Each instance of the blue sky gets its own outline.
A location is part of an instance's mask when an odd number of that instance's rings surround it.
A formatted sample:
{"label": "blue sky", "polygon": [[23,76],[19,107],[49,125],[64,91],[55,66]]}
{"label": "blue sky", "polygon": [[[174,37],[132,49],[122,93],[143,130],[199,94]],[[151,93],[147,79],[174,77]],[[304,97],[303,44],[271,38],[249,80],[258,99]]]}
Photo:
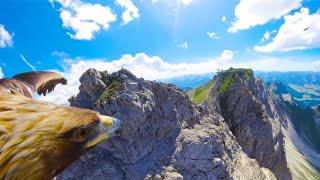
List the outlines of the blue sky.
{"label": "blue sky", "polygon": [[98,0],[0,0],[0,65],[4,76],[10,76],[24,71],[37,70],[55,70],[63,73],[72,72],[72,67],[84,63],[84,69],[78,69],[78,77],[87,67],[95,67],[102,62],[98,69],[104,67],[111,72],[121,67],[127,68],[140,76],[151,79],[165,78],[180,75],[205,73],[214,71],[219,68],[238,67],[250,67],[256,70],[274,70],[278,71],[303,70],[309,70],[316,71],[320,70],[320,15],[319,11],[320,1],[316,0],[227,0]]}

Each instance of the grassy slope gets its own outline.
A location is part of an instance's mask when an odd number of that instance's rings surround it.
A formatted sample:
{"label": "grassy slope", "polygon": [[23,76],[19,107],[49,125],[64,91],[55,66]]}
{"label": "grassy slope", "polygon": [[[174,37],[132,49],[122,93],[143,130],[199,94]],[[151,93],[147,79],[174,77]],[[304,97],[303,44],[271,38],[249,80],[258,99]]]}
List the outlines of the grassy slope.
{"label": "grassy slope", "polygon": [[214,81],[212,80],[210,81],[206,84],[191,91],[187,92],[188,96],[189,94],[190,99],[192,99],[195,103],[199,104],[203,102],[205,100],[206,100],[208,95],[210,91],[214,85]]}

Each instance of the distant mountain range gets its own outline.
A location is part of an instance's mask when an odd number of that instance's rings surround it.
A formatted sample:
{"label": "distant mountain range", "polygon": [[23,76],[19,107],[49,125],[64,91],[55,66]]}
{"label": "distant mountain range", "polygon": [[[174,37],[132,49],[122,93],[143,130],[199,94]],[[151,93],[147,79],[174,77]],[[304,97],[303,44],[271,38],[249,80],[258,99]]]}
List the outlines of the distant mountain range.
{"label": "distant mountain range", "polygon": [[[291,95],[296,102],[301,106],[315,106],[320,104],[320,72],[264,72],[256,71],[254,73],[256,77],[262,78],[267,85],[274,81],[278,81],[283,83],[284,87]],[[210,74],[190,75],[176,77],[169,79],[164,79],[158,80],[162,82],[173,84],[186,91],[199,87],[209,82],[216,73],[208,73]]]}
{"label": "distant mountain range", "polygon": [[205,84],[213,78],[213,76],[217,73],[206,73],[208,74],[192,75],[188,75],[171,78],[165,79],[161,79],[157,81],[159,81],[170,84],[173,84],[186,91],[192,89],[199,87]]}

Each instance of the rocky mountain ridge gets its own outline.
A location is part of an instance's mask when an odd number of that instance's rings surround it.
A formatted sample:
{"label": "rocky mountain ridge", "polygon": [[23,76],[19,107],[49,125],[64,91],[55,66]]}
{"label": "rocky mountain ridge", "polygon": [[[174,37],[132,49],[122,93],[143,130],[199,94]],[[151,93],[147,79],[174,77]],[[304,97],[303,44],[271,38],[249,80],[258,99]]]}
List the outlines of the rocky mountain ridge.
{"label": "rocky mountain ridge", "polygon": [[[182,90],[174,86],[138,78],[128,71],[123,69],[112,74],[91,69],[84,73],[80,80],[80,93],[69,100],[72,106],[92,109],[104,114],[119,118],[124,121],[120,137],[115,137],[110,141],[93,150],[61,175],[59,179],[195,179],[291,179],[291,174],[288,168],[283,148],[284,144],[280,121],[274,109],[277,104],[266,91],[260,81],[253,78],[252,74],[239,74],[240,84],[233,77],[227,82],[224,76],[218,74],[214,80],[215,84],[209,94],[208,101],[200,105],[195,105]],[[239,88],[244,91],[237,94]]]}
{"label": "rocky mountain ridge", "polygon": [[285,121],[278,112],[279,108],[277,108],[277,100],[272,93],[265,88],[262,80],[254,78],[252,69],[230,69],[222,72],[214,77],[215,84],[210,93],[208,99],[210,106],[223,116],[231,131],[236,136],[239,143],[242,147],[244,151],[249,157],[257,160],[261,167],[269,168],[275,175],[279,179],[290,179],[291,174],[287,166],[287,162],[285,154],[284,136],[281,129],[281,122]]}

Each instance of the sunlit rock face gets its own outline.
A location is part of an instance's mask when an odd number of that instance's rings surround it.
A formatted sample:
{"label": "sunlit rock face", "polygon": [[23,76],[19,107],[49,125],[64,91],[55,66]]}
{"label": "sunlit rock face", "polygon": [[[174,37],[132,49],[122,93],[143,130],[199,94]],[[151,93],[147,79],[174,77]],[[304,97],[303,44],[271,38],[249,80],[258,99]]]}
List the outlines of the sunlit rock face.
{"label": "sunlit rock face", "polygon": [[244,151],[250,158],[256,159],[261,166],[269,169],[275,174],[278,179],[291,179],[291,174],[287,166],[287,162],[285,152],[284,136],[281,129],[281,123],[282,115],[277,111],[281,108],[277,107],[278,102],[271,92],[266,89],[262,80],[254,78],[252,70],[248,69],[229,69],[229,70],[221,72],[214,78],[214,87],[209,94],[208,100],[211,108],[215,110],[222,115],[234,135]]}
{"label": "sunlit rock face", "polygon": [[71,106],[93,109],[103,114],[113,116],[123,121],[121,135],[114,137],[109,141],[89,153],[59,176],[60,179],[276,179],[273,174],[268,168],[262,168],[257,161],[248,157],[229,128],[222,116],[207,105],[196,105],[189,100],[188,96],[175,86],[141,79],[136,77],[126,69],[111,74],[90,69],[81,78],[80,94],[70,99]]}

